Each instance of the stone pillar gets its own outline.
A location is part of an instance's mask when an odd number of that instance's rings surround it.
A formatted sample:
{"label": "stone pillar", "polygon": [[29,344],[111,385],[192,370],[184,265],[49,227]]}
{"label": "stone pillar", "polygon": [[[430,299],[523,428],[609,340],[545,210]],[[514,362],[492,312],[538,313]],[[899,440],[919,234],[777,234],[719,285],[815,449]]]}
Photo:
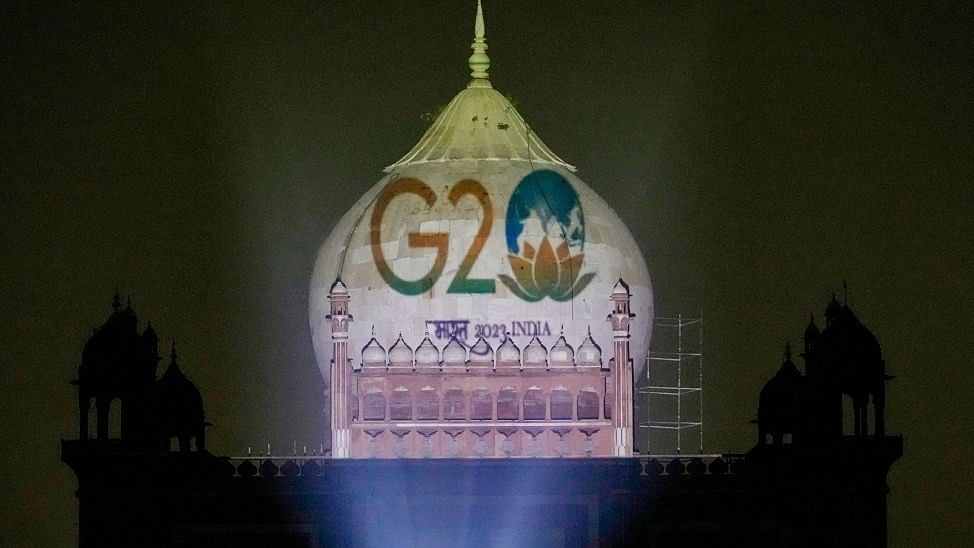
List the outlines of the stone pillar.
{"label": "stone pillar", "polygon": [[347,289],[339,278],[331,287],[328,297],[330,304],[330,314],[325,317],[330,321],[333,350],[330,368],[330,397],[332,458],[348,458],[350,445],[350,408],[349,401],[351,374],[348,353],[348,328],[352,317],[348,312],[349,297]]}
{"label": "stone pillar", "polygon": [[611,298],[614,304],[613,312],[607,316],[607,321],[611,322],[613,331],[613,355],[610,375],[614,392],[612,407],[613,439],[613,456],[631,456],[633,452],[633,370],[629,342],[629,324],[635,316],[630,310],[630,293],[624,281],[620,279],[614,287]]}

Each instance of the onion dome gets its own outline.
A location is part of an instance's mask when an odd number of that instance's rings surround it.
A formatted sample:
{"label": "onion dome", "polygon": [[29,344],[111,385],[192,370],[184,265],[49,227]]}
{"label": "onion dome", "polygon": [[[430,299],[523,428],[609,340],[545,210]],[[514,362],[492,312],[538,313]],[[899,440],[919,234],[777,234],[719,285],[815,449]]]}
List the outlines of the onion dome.
{"label": "onion dome", "polygon": [[330,289],[330,293],[335,295],[342,294],[347,294],[348,292],[347,288],[340,278],[336,278],[335,282],[331,285]]}
{"label": "onion dome", "polygon": [[601,349],[592,337],[590,329],[586,337],[578,348],[577,355],[577,364],[580,366],[601,366],[602,362],[601,358],[602,354]]}
{"label": "onion dome", "polygon": [[[526,318],[545,326],[541,333],[572,317],[565,327],[566,340],[580,341],[588,324],[599,340],[611,340],[612,325],[602,321],[609,307],[606,301],[620,277],[628,281],[632,313],[630,346],[635,375],[641,373],[652,334],[653,300],[649,270],[634,235],[595,189],[577,176],[573,167],[553,152],[505,96],[489,81],[488,70],[495,70],[488,57],[483,11],[477,10],[472,57],[467,50],[470,78],[410,150],[386,167],[386,172],[344,213],[318,251],[309,293],[309,318],[317,365],[327,382],[333,358],[332,327],[328,318],[333,281],[340,277],[347,289],[350,311],[374,324],[379,340],[390,340],[400,331],[407,340],[421,340],[429,322],[448,317],[474,325],[508,325],[513,318]],[[348,333],[350,348],[362,348],[370,337],[368,331],[352,329]],[[459,337],[468,348],[475,338]]]}
{"label": "onion dome", "polygon": [[242,462],[237,468],[237,473],[242,477],[249,478],[255,476],[258,472],[258,468],[250,461],[252,460],[247,459]]}
{"label": "onion dome", "polygon": [[520,360],[521,354],[520,350],[511,338],[505,332],[505,337],[503,342],[498,348],[495,355],[496,361],[498,367],[504,366],[509,367],[520,367]]}
{"label": "onion dome", "polygon": [[549,360],[552,367],[570,367],[574,365],[574,351],[567,343],[562,330],[562,332],[555,344],[551,349],[549,353]]}
{"label": "onion dome", "polygon": [[270,458],[266,458],[262,463],[259,468],[259,474],[263,477],[273,477],[277,475],[279,471],[279,467],[270,460]]}
{"label": "onion dome", "polygon": [[475,22],[475,38],[471,47],[474,51],[469,60],[471,80],[466,89],[457,94],[410,152],[384,170],[389,172],[405,166],[430,163],[442,163],[460,159],[525,161],[544,165],[557,166],[573,172],[575,169],[552,152],[529,127],[508,99],[494,89],[488,78],[489,58],[486,53],[485,25],[479,1]]}
{"label": "onion dome", "polygon": [[429,338],[429,333],[425,332],[425,337],[421,343],[417,348],[415,352],[415,361],[417,367],[434,367],[439,365],[439,351]]}
{"label": "onion dome", "polygon": [[321,467],[315,459],[310,459],[305,461],[301,468],[301,475],[305,477],[313,477],[317,476],[321,474]]}
{"label": "onion dome", "polygon": [[389,367],[405,367],[412,368],[414,355],[412,350],[404,340],[401,333],[394,344],[390,349],[388,353]]}
{"label": "onion dome", "polygon": [[805,379],[792,361],[790,345],[785,350],[783,363],[777,373],[766,384],[760,392],[758,414],[758,422],[766,433],[794,433],[800,419],[801,408],[804,396]]}
{"label": "onion dome", "polygon": [[362,363],[363,367],[386,367],[386,351],[377,340],[374,336],[374,329],[373,331],[373,336],[367,344],[362,350]]}
{"label": "onion dome", "polygon": [[548,354],[547,349],[541,342],[537,336],[532,338],[529,344],[525,349],[524,354],[524,367],[546,367]]}
{"label": "onion dome", "polygon": [[490,344],[489,344],[482,335],[469,350],[469,366],[486,366],[488,367],[493,365],[494,351]]}
{"label": "onion dome", "polygon": [[281,466],[280,471],[281,475],[293,477],[299,475],[300,469],[297,463],[293,459],[289,459]]}
{"label": "onion dome", "polygon": [[184,375],[178,365],[175,344],[173,340],[169,365],[163,375],[156,383],[153,390],[153,397],[165,438],[188,436],[197,436],[197,444],[202,441],[199,436],[202,432],[203,428],[209,425],[205,422],[202,398],[195,384]]}
{"label": "onion dome", "polygon": [[885,365],[879,343],[875,336],[856,316],[849,307],[840,305],[833,318],[822,331],[820,337],[821,354],[824,366],[829,370],[827,374],[837,381],[844,392],[868,391],[877,383],[888,379],[885,372]]}
{"label": "onion dome", "polygon": [[467,348],[458,340],[456,336],[453,336],[444,349],[442,355],[443,365],[453,367],[465,367],[467,356]]}

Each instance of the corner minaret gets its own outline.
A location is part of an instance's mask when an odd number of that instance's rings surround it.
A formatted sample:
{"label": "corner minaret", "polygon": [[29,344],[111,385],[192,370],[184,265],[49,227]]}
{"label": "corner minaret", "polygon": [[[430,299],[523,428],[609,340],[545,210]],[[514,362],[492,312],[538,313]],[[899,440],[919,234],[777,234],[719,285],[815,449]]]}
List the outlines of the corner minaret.
{"label": "corner minaret", "polygon": [[332,285],[329,292],[330,312],[326,317],[331,323],[332,352],[330,394],[330,411],[332,456],[336,458],[348,458],[350,437],[349,422],[350,363],[348,356],[348,327],[353,318],[348,312],[349,295],[346,287],[339,277]]}
{"label": "corner minaret", "polygon": [[620,278],[612,291],[611,299],[614,303],[614,310],[606,319],[611,322],[613,333],[613,357],[610,365],[614,396],[612,406],[613,436],[613,456],[631,456],[633,452],[633,369],[629,344],[629,324],[635,316],[630,310],[630,301],[631,295],[625,282]]}

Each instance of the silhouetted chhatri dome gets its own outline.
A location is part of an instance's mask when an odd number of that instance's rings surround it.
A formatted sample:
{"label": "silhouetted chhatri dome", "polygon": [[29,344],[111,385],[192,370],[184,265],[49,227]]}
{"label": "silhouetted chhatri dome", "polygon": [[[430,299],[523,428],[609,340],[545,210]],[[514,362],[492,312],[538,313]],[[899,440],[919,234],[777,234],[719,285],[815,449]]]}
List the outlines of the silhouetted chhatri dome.
{"label": "silhouetted chhatri dome", "polygon": [[[205,421],[203,403],[199,390],[183,373],[177,364],[175,342],[172,346],[169,365],[161,377],[157,378],[157,367],[160,360],[158,349],[158,336],[150,321],[139,333],[139,321],[129,302],[121,309],[120,298],[116,292],[112,302],[112,312],[102,326],[96,329],[84,346],[77,380],[72,382],[79,387],[80,439],[94,438],[103,442],[116,439],[129,448],[157,451],[168,449],[171,440],[178,440],[181,450],[188,451],[195,439],[197,450],[205,450],[205,428],[210,425]],[[112,414],[118,414],[118,431],[112,433]],[[95,424],[91,423],[89,413],[94,410]]]}
{"label": "silhouetted chhatri dome", "polygon": [[649,343],[653,314],[653,296],[648,268],[636,240],[610,206],[575,174],[575,168],[551,151],[504,95],[495,89],[488,77],[489,61],[482,12],[477,12],[470,81],[452,100],[411,151],[385,169],[387,173],[345,213],[319,251],[310,290],[310,320],[318,366],[327,381],[332,354],[328,297],[330,286],[339,276],[347,287],[356,321],[349,330],[349,353],[355,363],[371,335],[369,326],[375,325],[375,339],[389,349],[400,334],[415,348],[429,329],[433,342],[441,350],[456,333],[437,332],[427,326],[429,321],[457,320],[469,323],[457,339],[469,349],[482,334],[495,349],[507,333],[523,348],[536,335],[549,347],[558,336],[563,323],[566,342],[576,348],[590,331],[604,348],[611,339],[611,327],[605,320],[607,298],[617,280],[626,279],[632,296],[632,355],[637,373],[642,370]]}

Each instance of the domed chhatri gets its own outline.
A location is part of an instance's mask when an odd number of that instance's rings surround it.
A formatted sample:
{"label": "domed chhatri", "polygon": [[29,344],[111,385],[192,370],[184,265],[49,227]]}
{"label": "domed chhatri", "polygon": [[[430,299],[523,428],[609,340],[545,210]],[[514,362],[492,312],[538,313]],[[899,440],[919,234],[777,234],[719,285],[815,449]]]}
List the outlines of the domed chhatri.
{"label": "domed chhatri", "polygon": [[469,366],[493,366],[494,350],[482,335],[469,350]]}
{"label": "domed chhatri", "polygon": [[374,336],[373,336],[362,350],[362,365],[365,367],[386,367],[386,351]]}
{"label": "domed chhatri", "polygon": [[400,333],[395,343],[390,349],[388,353],[389,367],[406,367],[411,368],[413,365],[414,354],[412,349],[404,340],[401,333]]}
{"label": "domed chhatri", "polygon": [[467,355],[467,348],[454,336],[443,350],[442,357],[443,365],[450,367],[462,367],[466,365]]}
{"label": "domed chhatri", "polygon": [[[470,83],[453,98],[412,150],[387,168],[388,174],[367,190],[339,221],[319,251],[310,288],[310,322],[318,365],[327,381],[331,359],[328,294],[339,277],[336,293],[347,293],[354,304],[357,319],[374,324],[377,341],[392,341],[400,331],[408,342],[420,341],[427,330],[441,350],[454,335],[468,349],[482,335],[496,350],[506,331],[523,343],[533,336],[556,336],[562,322],[566,341],[582,341],[590,325],[593,337],[604,346],[612,339],[611,327],[604,319],[604,306],[618,278],[629,282],[635,316],[630,325],[635,370],[641,372],[649,345],[653,313],[653,298],[649,272],[636,240],[609,205],[574,173],[576,169],[550,150],[505,97],[489,82],[485,27],[481,10],[476,20]],[[349,329],[349,349],[360,350],[371,337],[367,329]]]}

